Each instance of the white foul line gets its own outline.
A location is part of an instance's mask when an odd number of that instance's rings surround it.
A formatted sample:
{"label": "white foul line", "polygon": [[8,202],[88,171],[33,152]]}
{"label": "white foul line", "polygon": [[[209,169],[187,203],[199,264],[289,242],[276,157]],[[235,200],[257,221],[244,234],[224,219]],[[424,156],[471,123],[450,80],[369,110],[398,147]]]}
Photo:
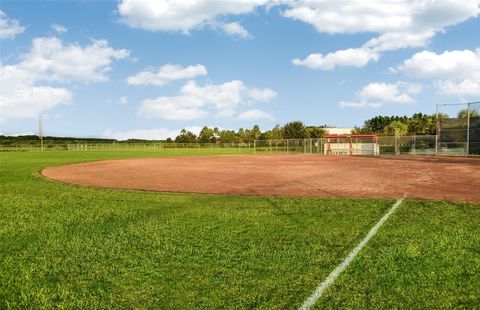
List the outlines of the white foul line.
{"label": "white foul line", "polygon": [[349,265],[368,242],[377,232],[380,227],[384,224],[389,217],[397,208],[402,202],[404,198],[400,198],[395,203],[375,225],[369,232],[365,238],[352,250],[349,254],[328,276],[316,289],[313,294],[307,298],[299,309],[304,310],[309,309],[316,303],[323,293]]}

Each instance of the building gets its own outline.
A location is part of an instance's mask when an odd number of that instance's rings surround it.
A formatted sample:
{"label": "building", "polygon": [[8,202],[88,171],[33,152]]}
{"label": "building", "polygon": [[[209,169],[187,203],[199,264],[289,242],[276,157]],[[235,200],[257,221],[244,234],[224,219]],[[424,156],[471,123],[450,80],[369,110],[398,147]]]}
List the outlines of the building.
{"label": "building", "polygon": [[327,130],[328,134],[333,135],[338,135],[351,134],[354,128],[342,128],[330,127],[326,127],[325,130]]}

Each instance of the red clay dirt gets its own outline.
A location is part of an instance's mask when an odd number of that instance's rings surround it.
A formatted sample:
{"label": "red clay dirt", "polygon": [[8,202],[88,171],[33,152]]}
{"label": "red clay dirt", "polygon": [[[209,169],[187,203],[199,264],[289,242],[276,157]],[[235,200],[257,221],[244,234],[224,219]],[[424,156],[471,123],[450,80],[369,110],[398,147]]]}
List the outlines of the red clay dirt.
{"label": "red clay dirt", "polygon": [[480,203],[480,159],[460,158],[421,158],[369,157],[310,155],[245,155],[164,157],[100,161],[45,168],[41,174],[55,180],[75,184],[106,188],[129,189],[160,191],[244,195],[265,195],[360,198],[399,198],[405,195],[408,198],[454,200]]}

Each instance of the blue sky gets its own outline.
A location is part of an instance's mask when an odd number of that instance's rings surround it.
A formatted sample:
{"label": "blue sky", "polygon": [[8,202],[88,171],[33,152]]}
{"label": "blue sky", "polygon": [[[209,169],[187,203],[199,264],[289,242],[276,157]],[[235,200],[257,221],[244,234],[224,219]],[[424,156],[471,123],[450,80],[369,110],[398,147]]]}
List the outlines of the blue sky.
{"label": "blue sky", "polygon": [[175,135],[182,127],[195,130],[204,125],[233,129],[259,124],[263,130],[293,120],[300,120],[309,125],[331,125],[339,127],[352,127],[375,115],[409,115],[416,112],[434,113],[436,103],[456,103],[480,98],[480,0],[452,1],[304,1],[240,0],[228,1],[122,1],[1,1],[0,6],[0,134],[36,132],[38,114],[44,114],[46,135],[128,138],[164,138]]}

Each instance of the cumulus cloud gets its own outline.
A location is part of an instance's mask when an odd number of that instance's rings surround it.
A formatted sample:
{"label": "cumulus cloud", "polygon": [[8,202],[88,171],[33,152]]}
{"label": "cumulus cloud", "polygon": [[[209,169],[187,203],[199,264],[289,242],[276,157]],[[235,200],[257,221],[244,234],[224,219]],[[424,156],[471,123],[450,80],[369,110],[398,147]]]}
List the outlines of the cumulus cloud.
{"label": "cumulus cloud", "polygon": [[182,67],[181,65],[171,64],[167,64],[156,70],[152,68],[148,68],[141,72],[140,72],[133,76],[127,78],[127,85],[152,85],[161,86],[166,84],[172,81],[186,79],[190,79],[194,78],[198,76],[203,76],[207,74],[207,70],[204,66],[199,64],[186,67]]}
{"label": "cumulus cloud", "polygon": [[120,59],[129,55],[127,50],[116,50],[108,46],[106,40],[95,41],[83,48],[77,44],[64,45],[58,38],[50,37],[47,38],[37,38],[33,40],[32,47],[30,51],[20,57],[21,61],[17,64],[5,65],[0,66],[0,106],[1,113],[0,121],[19,118],[31,118],[61,104],[68,104],[74,95],[68,90],[57,86],[53,87],[44,84],[51,82],[66,83],[75,81],[88,82],[95,82],[108,80],[105,73],[110,70],[110,65],[113,59]]}
{"label": "cumulus cloud", "polygon": [[411,95],[418,94],[421,90],[421,85],[412,83],[402,82],[398,82],[394,84],[382,83],[370,83],[357,93],[357,100],[347,101],[341,101],[339,106],[344,108],[348,107],[352,107],[356,108],[365,107],[377,108],[382,106],[386,103],[393,103],[410,104],[415,102]]}
{"label": "cumulus cloud", "polygon": [[247,38],[251,36],[247,30],[241,25],[237,22],[233,22],[229,23],[221,24],[221,28],[228,34],[232,36],[236,36],[242,38]]}
{"label": "cumulus cloud", "polygon": [[14,66],[6,66],[0,68],[0,86],[1,90],[0,95],[0,122],[10,119],[21,118],[33,118],[46,111],[60,104],[68,104],[72,98],[71,92],[66,89],[43,86],[37,86],[29,78],[26,74]]}
{"label": "cumulus cloud", "polygon": [[253,12],[259,7],[269,3],[269,0],[242,0],[220,1],[198,0],[177,1],[161,0],[122,0],[118,6],[118,12],[121,17],[122,22],[133,28],[138,28],[151,31],[179,31],[185,34],[189,34],[191,30],[207,26],[215,28],[221,27],[229,34],[241,37],[248,37],[248,33],[241,25],[236,22],[222,22],[226,16],[236,16]]}
{"label": "cumulus cloud", "polygon": [[25,27],[20,25],[20,22],[17,20],[8,18],[8,17],[1,9],[0,11],[0,39],[10,39],[14,38],[17,34],[23,33],[25,31]]}
{"label": "cumulus cloud", "polygon": [[452,95],[472,97],[476,97],[480,96],[480,81],[474,81],[467,79],[459,82],[448,80],[440,80],[435,83],[438,90],[442,93]]}
{"label": "cumulus cloud", "polygon": [[311,54],[304,59],[295,58],[292,62],[294,65],[305,66],[311,69],[331,70],[338,66],[349,66],[362,67],[372,60],[377,61],[379,57],[379,54],[368,48],[350,48],[352,49],[341,50],[323,55],[319,53]]}
{"label": "cumulus cloud", "polygon": [[[428,1],[341,1],[317,0],[315,1],[299,1],[291,3],[289,8],[282,14],[286,17],[305,22],[314,26],[317,31],[332,34],[371,33],[378,35],[365,43],[361,48],[342,50],[330,53],[325,56],[321,54],[313,54],[303,60],[295,59],[293,64],[306,66],[313,69],[328,70],[332,68],[332,63],[337,65],[364,66],[370,61],[376,61],[382,52],[396,50],[401,48],[418,47],[424,46],[439,32],[444,31],[446,27],[460,23],[470,18],[478,16],[480,12],[480,0],[465,0],[460,6],[456,0]],[[337,53],[352,51],[363,56],[356,60],[345,64],[340,61],[335,62]],[[331,54],[330,60],[324,58]]]}
{"label": "cumulus cloud", "polygon": [[207,117],[209,115],[208,111],[200,108],[205,104],[197,98],[186,95],[179,95],[181,96],[165,97],[160,97],[153,99],[145,99],[139,109],[138,114],[147,118],[157,117],[168,120],[181,120],[185,121],[203,118]]}
{"label": "cumulus cloud", "polygon": [[50,27],[56,32],[60,34],[62,33],[66,33],[68,31],[66,27],[62,25],[58,24],[52,24]]}
{"label": "cumulus cloud", "polygon": [[277,95],[277,93],[271,89],[267,88],[261,89],[253,88],[248,92],[248,96],[252,99],[256,101],[264,102],[268,102],[275,98]]}
{"label": "cumulus cloud", "polygon": [[218,118],[226,118],[234,116],[238,107],[245,102],[247,98],[253,99],[251,93],[257,95],[257,99],[270,100],[273,98],[272,94],[274,91],[267,89],[261,90],[247,87],[242,81],[236,80],[220,84],[207,84],[203,86],[199,86],[196,82],[190,81],[182,87],[178,96],[162,97],[151,99],[147,99],[143,101],[138,111],[139,115],[149,118],[154,117],[170,120],[191,120],[203,118],[211,115]]}
{"label": "cumulus cloud", "polygon": [[33,39],[31,50],[26,54],[22,56],[21,68],[29,71],[39,79],[62,82],[76,80],[94,82],[104,81],[108,80],[106,73],[111,70],[110,64],[114,60],[123,59],[129,56],[129,51],[124,49],[114,49],[108,45],[107,40],[92,40],[91,44],[83,47],[76,43],[64,45],[62,41],[55,37],[43,37]]}
{"label": "cumulus cloud", "polygon": [[463,96],[480,96],[480,49],[473,50],[463,50],[445,51],[439,54],[429,51],[423,51],[415,54],[401,65],[394,69],[398,72],[402,72],[408,76],[419,78],[434,79],[434,84],[441,93]]}
{"label": "cumulus cloud", "polygon": [[262,110],[258,109],[250,109],[239,114],[238,117],[239,120],[255,120],[266,119],[272,121],[274,121],[274,116]]}

